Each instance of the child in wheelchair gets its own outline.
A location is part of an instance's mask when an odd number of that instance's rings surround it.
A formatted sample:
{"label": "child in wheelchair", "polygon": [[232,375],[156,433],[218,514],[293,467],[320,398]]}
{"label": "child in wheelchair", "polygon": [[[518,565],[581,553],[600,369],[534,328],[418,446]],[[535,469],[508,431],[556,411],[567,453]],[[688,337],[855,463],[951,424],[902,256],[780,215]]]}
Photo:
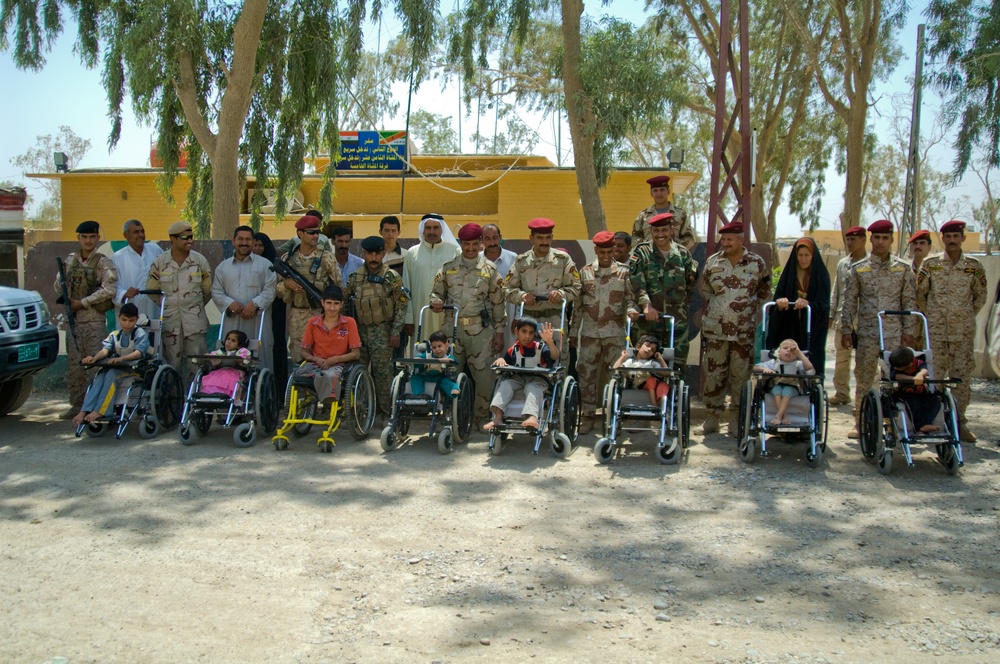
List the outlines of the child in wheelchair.
{"label": "child in wheelchair", "polygon": [[892,394],[905,404],[915,428],[921,433],[936,433],[942,429],[934,423],[942,407],[941,399],[930,392],[925,382],[929,377],[929,372],[924,360],[916,357],[912,349],[905,346],[899,346],[889,355],[890,373],[890,380],[901,382]]}
{"label": "child in wheelchair", "polygon": [[[522,368],[551,368],[559,358],[559,348],[554,342],[555,329],[551,323],[545,323],[540,326],[534,318],[524,317],[516,321],[516,334],[517,342],[506,351],[505,355],[494,362],[494,366],[510,366]],[[504,423],[504,411],[518,390],[523,390],[525,397],[522,413],[527,418],[521,423],[524,428],[537,429],[539,425],[539,417],[548,384],[544,378],[536,376],[524,376],[510,375],[499,379],[490,407],[493,417],[483,428],[488,432]],[[536,334],[540,335],[541,341],[536,340]]]}
{"label": "child in wheelchair", "polygon": [[[635,351],[635,357],[629,357],[628,349],[622,351],[621,355],[611,368],[642,369],[668,368],[668,364],[659,351],[659,340],[654,335],[645,335],[639,339],[639,344]],[[652,406],[659,407],[663,399],[669,395],[669,384],[659,376],[646,373],[637,373],[632,382],[636,389],[644,389],[648,392]]]}
{"label": "child in wheelchair", "polygon": [[311,318],[307,323],[301,344],[304,363],[295,370],[296,378],[312,378],[316,393],[321,403],[328,403],[336,398],[339,382],[347,365],[360,359],[361,340],[355,319],[341,314],[345,299],[342,289],[335,285],[330,285],[323,293],[323,315]]}
{"label": "child in wheelchair", "polygon": [[[220,360],[211,360],[211,364],[216,367],[204,375],[201,380],[201,392],[208,394],[223,394],[227,396],[233,396],[236,388],[242,380],[246,373],[243,369],[231,364],[224,364],[220,366]],[[247,334],[239,330],[230,330],[226,335],[223,344],[223,348],[212,351],[209,355],[237,358],[244,360],[250,359],[252,354],[248,347],[249,341]]]}
{"label": "child in wheelchair", "polygon": [[794,376],[815,375],[815,370],[811,362],[799,347],[795,339],[785,339],[779,346],[776,352],[777,357],[755,365],[754,369],[767,374],[777,374],[773,381],[769,391],[774,396],[776,409],[775,417],[769,422],[774,425],[791,424],[787,417],[787,411],[793,397],[803,394],[801,381]]}
{"label": "child in wheelchair", "polygon": [[139,314],[137,307],[134,303],[128,302],[122,306],[118,316],[119,328],[110,334],[102,343],[102,349],[93,355],[82,359],[83,364],[92,365],[107,358],[105,365],[101,367],[88,388],[82,409],[73,419],[74,426],[78,427],[83,424],[93,422],[103,416],[111,416],[114,409],[116,390],[121,387],[121,379],[130,377],[134,370],[128,366],[117,366],[143,358],[149,347],[149,340],[145,330],[137,326]]}
{"label": "child in wheelchair", "polygon": [[[460,394],[459,386],[455,381],[445,375],[442,371],[418,366],[409,377],[410,391],[414,394],[421,394],[425,392],[427,384],[438,384],[442,394],[454,397]],[[457,364],[457,360],[451,352],[448,335],[439,329],[428,337],[429,350],[421,352],[418,356],[424,359],[440,359],[442,363],[450,363]]]}

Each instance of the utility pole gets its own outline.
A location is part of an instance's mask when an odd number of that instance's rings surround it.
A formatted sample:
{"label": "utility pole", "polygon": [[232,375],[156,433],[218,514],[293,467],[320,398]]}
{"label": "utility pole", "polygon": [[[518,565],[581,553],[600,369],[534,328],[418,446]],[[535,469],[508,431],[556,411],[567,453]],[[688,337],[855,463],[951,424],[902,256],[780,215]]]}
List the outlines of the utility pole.
{"label": "utility pole", "polygon": [[919,211],[919,183],[920,139],[920,121],[922,98],[922,76],[924,53],[924,38],[925,24],[919,24],[917,30],[917,46],[910,134],[904,195],[904,202],[897,253],[901,255],[910,235],[920,227]]}

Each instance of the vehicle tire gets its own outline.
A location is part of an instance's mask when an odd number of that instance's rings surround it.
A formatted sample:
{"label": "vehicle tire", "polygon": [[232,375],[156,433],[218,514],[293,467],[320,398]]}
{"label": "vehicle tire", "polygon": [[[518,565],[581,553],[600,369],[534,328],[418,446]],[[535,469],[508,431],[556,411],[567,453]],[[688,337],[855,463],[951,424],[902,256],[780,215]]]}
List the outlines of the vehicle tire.
{"label": "vehicle tire", "polygon": [[594,455],[598,462],[602,464],[609,464],[614,457],[616,450],[616,445],[610,438],[602,437],[597,442],[594,448]]}
{"label": "vehicle tire", "polygon": [[455,442],[460,444],[466,442],[472,430],[474,423],[474,395],[471,382],[463,372],[458,377],[457,383],[460,390],[458,397],[451,400],[452,414],[452,428]]}
{"label": "vehicle tire", "polygon": [[153,378],[149,398],[151,409],[162,431],[168,431],[174,428],[179,422],[183,410],[184,400],[182,393],[182,382],[179,374],[171,365],[163,364],[157,368]]}
{"label": "vehicle tire", "polygon": [[252,424],[248,422],[243,422],[234,429],[233,436],[234,443],[237,447],[244,448],[250,448],[255,442],[257,435],[256,427]]}
{"label": "vehicle tire", "polygon": [[579,389],[575,378],[568,376],[563,381],[560,395],[559,414],[559,431],[564,434],[571,444],[576,441],[579,435],[580,409]]}
{"label": "vehicle tire", "polygon": [[273,372],[266,368],[262,368],[258,375],[254,390],[254,418],[257,428],[263,435],[268,436],[274,431],[278,424],[279,414],[279,407],[276,381]]}
{"label": "vehicle tire", "polygon": [[148,440],[156,437],[160,432],[160,428],[155,416],[147,414],[141,418],[138,425],[140,437]]}
{"label": "vehicle tire", "polygon": [[0,386],[0,416],[5,416],[19,409],[27,400],[31,393],[33,385],[33,376],[27,376],[3,382]]}
{"label": "vehicle tire", "polygon": [[371,376],[365,368],[356,363],[348,372],[342,392],[343,421],[353,438],[359,441],[366,439],[374,423],[376,415],[375,390]]}
{"label": "vehicle tire", "polygon": [[562,459],[568,457],[572,450],[572,443],[569,437],[564,433],[560,432],[551,433],[550,445],[552,453],[555,457]]}
{"label": "vehicle tire", "polygon": [[444,455],[450,454],[453,450],[454,443],[453,440],[452,427],[444,427],[438,436],[437,441],[438,449],[441,454]]}

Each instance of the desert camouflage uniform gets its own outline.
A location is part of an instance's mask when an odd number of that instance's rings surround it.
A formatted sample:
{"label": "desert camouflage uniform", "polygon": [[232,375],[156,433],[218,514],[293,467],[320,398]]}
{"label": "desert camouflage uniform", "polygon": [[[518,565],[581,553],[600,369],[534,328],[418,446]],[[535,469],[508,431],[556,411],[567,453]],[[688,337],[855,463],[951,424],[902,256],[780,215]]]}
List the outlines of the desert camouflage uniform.
{"label": "desert camouflage uniform", "polygon": [[[927,348],[927,341],[924,337],[923,328],[922,324],[918,321],[915,325],[913,334],[914,338],[914,344],[913,348],[918,349],[923,349]],[[912,261],[911,265],[917,284],[917,302],[916,306],[919,311],[926,313],[924,309],[919,288],[921,267]],[[924,259],[929,258],[929,256]]]}
{"label": "desert camouflage uniform", "polygon": [[982,262],[963,253],[954,264],[945,253],[924,259],[917,280],[917,306],[926,314],[933,358],[933,369],[935,378],[956,378],[962,381],[952,389],[958,403],[960,424],[964,428],[967,422],[966,411],[971,395],[970,381],[974,367],[973,353],[976,328],[976,316],[985,303],[987,281]]}
{"label": "desert camouflage uniform", "polygon": [[[861,400],[871,387],[878,371],[879,347],[879,329],[877,313],[884,310],[914,310],[916,305],[915,277],[908,262],[893,255],[884,260],[872,254],[852,266],[846,283],[841,318],[841,335],[849,335],[853,331],[857,333],[858,344],[855,354],[855,416],[859,412]],[[913,332],[915,321],[906,321],[898,316],[888,316],[883,319],[885,350],[892,350],[901,344],[901,335]]]}
{"label": "desert camouflage uniform", "polygon": [[[117,281],[117,271],[111,259],[95,250],[85,261],[81,261],[77,253],[70,253],[65,262],[65,271],[70,298],[80,300],[85,308],[75,312],[76,344],[67,325],[65,330],[68,362],[67,383],[70,405],[78,411],[82,406],[88,382],[87,369],[81,363],[83,358],[101,350],[103,341],[107,334],[106,312],[112,308]],[[56,293],[61,294],[61,285],[57,274],[54,286]]]}
{"label": "desert camouflage uniform", "polygon": [[674,214],[673,240],[683,246],[690,252],[700,240],[692,225],[688,223],[686,211],[669,203],[667,208],[663,210],[657,210],[654,205],[640,211],[634,222],[632,231],[633,243],[651,242],[651,229],[647,221],[654,216],[668,212]]}
{"label": "desert camouflage uniform", "polygon": [[[319,247],[312,254],[305,256],[299,251],[300,245],[291,252],[282,257],[288,264],[321,292],[331,283],[344,288],[341,272],[332,248]],[[288,310],[287,327],[289,339],[289,348],[293,364],[297,365],[302,362],[301,343],[307,322],[311,318],[323,313],[322,306],[311,309],[307,294],[292,291],[285,287],[283,279],[278,279],[276,293],[286,304]],[[343,296],[348,297],[349,293],[345,292]]]}
{"label": "desert camouflage uniform", "polygon": [[851,267],[855,261],[849,253],[838,262],[832,293],[830,309],[833,320],[834,342],[836,353],[836,360],[833,381],[836,397],[850,398],[850,364],[853,353],[853,348],[842,348],[840,336],[844,292]]}
{"label": "desert camouflage uniform", "polygon": [[[667,258],[651,243],[640,244],[632,253],[629,263],[633,290],[636,294],[640,313],[648,303],[660,313],[674,317],[674,339],[673,343],[675,366],[683,368],[686,364],[689,350],[688,321],[691,299],[696,287],[697,265],[686,248],[673,241]],[[668,332],[659,322],[653,323],[642,318],[633,325],[633,342],[642,334],[652,334],[658,337],[662,348],[670,348]]]}
{"label": "desert camouflage uniform", "polygon": [[[496,356],[491,347],[495,335],[502,334],[507,323],[504,299],[503,283],[494,264],[481,255],[473,261],[467,261],[461,255],[442,266],[435,276],[429,303],[439,302],[445,305],[453,305],[459,308],[458,317],[457,342],[453,351],[459,367],[467,364],[476,389],[475,412],[477,418],[488,417],[488,406],[491,399],[495,377],[490,367]],[[445,317],[442,329],[450,336],[452,332],[454,312],[449,311]],[[483,326],[482,313],[485,309],[489,315],[489,325]]]}
{"label": "desert camouflage uniform", "polygon": [[593,417],[603,395],[603,388],[610,380],[609,366],[614,363],[625,345],[625,317],[629,311],[639,311],[635,301],[628,268],[616,262],[606,268],[601,268],[596,260],[580,269],[582,288],[580,298],[574,309],[570,333],[571,338],[577,339],[577,366],[583,417]]}
{"label": "desert camouflage uniform", "polygon": [[409,293],[402,287],[402,280],[398,273],[384,265],[376,275],[369,275],[367,267],[363,267],[348,276],[348,288],[353,305],[350,314],[356,320],[362,344],[360,361],[364,366],[370,363],[372,376],[376,390],[379,410],[383,414],[390,414],[390,394],[393,377],[392,355],[394,350],[390,344],[390,337],[399,335],[403,326],[409,300]]}
{"label": "desert camouflage uniform", "polygon": [[[163,308],[162,337],[161,347],[164,361],[174,367],[185,380],[189,381],[196,368],[192,363],[185,367],[183,360],[185,356],[206,354],[207,350],[206,335],[209,323],[204,306],[211,300],[211,291],[213,280],[210,266],[206,258],[198,252],[192,251],[180,265],[174,261],[171,250],[167,250],[155,259],[151,267],[146,289],[162,290],[166,298]],[[159,296],[150,296],[159,305]]]}
{"label": "desert camouflage uniform", "polygon": [[703,351],[702,360],[705,371],[704,403],[710,414],[717,416],[724,410],[726,392],[730,394],[732,414],[738,413],[742,389],[749,377],[752,365],[756,329],[762,305],[771,297],[771,273],[762,258],[745,249],[741,258],[734,266],[722,251],[708,258],[703,272],[702,285],[708,304],[702,323]]}
{"label": "desert camouflage uniform", "polygon": [[[551,247],[546,256],[542,258],[537,257],[531,248],[517,257],[504,282],[504,293],[506,300],[518,306],[524,293],[530,293],[539,296],[547,296],[552,290],[559,290],[565,302],[573,302],[578,298],[581,286],[579,272],[568,253]],[[558,329],[560,323],[560,315],[562,303],[552,303],[540,299],[536,305],[524,305],[524,314],[535,318],[541,323],[548,322]]]}

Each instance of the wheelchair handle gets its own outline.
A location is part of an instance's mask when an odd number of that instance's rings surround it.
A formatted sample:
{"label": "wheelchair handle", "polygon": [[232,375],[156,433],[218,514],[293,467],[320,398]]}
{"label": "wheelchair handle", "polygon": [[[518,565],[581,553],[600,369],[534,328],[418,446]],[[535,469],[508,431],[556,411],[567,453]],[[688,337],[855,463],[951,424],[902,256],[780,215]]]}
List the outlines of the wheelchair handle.
{"label": "wheelchair handle", "polygon": [[[921,312],[913,310],[882,310],[877,313],[879,332],[879,338],[880,348],[885,349],[884,329],[883,320],[883,316],[896,316],[900,317],[907,316],[917,316],[922,322],[924,335],[923,336],[925,343],[929,345],[929,331],[927,317]],[[909,333],[904,330],[904,334]]]}
{"label": "wheelchair handle", "polygon": [[[661,323],[666,320],[670,320],[669,348],[674,349],[676,318],[671,315],[663,313],[659,313],[659,322]],[[633,348],[631,337],[632,325],[633,321],[630,317],[626,316],[626,344],[628,348]],[[644,319],[644,316],[640,315],[640,318]]]}
{"label": "wheelchair handle", "polygon": [[[422,340],[422,330],[425,312],[432,309],[430,304],[423,306],[418,313],[418,319],[414,349],[416,353],[416,345]],[[446,304],[442,308],[443,311],[454,311],[453,324],[453,332],[451,336],[452,341],[457,340],[457,333],[459,306]]]}

